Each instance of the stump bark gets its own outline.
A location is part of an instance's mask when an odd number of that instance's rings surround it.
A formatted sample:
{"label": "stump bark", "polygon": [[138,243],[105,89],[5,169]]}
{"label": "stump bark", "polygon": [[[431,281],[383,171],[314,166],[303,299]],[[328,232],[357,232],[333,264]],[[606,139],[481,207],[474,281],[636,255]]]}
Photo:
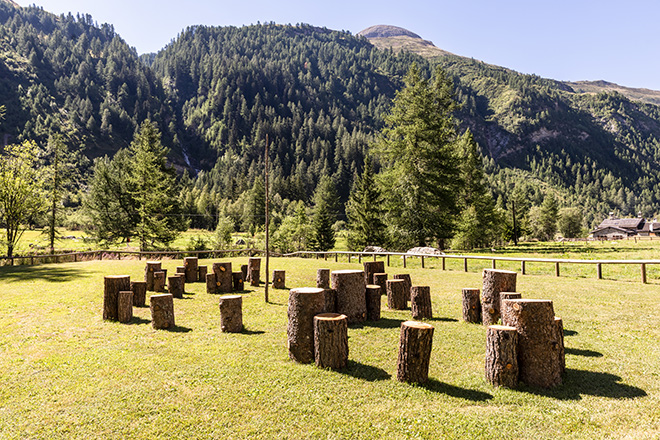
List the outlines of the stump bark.
{"label": "stump bark", "polygon": [[243,281],[246,282],[248,282],[248,265],[241,265],[241,272],[243,277]]}
{"label": "stump bark", "polygon": [[121,323],[127,323],[131,321],[133,317],[133,293],[131,289],[127,291],[120,291],[118,299],[118,321]]}
{"label": "stump bark", "polygon": [[366,284],[376,284],[374,280],[374,274],[386,272],[385,271],[384,261],[368,261],[363,263],[364,270],[365,274],[365,280]]}
{"label": "stump bark", "polygon": [[147,284],[147,291],[154,291],[154,273],[161,271],[161,261],[147,261],[145,268],[145,275],[144,280]]}
{"label": "stump bark", "polygon": [[[247,280],[249,280],[252,286],[259,286],[260,276],[261,258],[256,257],[252,257],[248,259],[247,277],[248,276]],[[257,284],[253,284],[252,276],[255,269],[257,272]]]}
{"label": "stump bark", "polygon": [[484,269],[483,274],[482,301],[481,300],[482,310],[482,321],[484,325],[492,325],[497,324],[501,316],[500,309],[500,292],[516,292],[516,272],[492,269]]}
{"label": "stump bark", "polygon": [[314,356],[316,366],[338,370],[346,367],[348,362],[348,352],[347,317],[342,314],[328,313],[314,316]]}
{"label": "stump bark", "polygon": [[208,266],[200,266],[198,267],[197,280],[199,282],[205,282],[206,278],[206,274],[208,273]]}
{"label": "stump bark", "polygon": [[250,285],[254,287],[258,287],[260,284],[260,269],[256,268],[253,268],[250,273]]}
{"label": "stump bark", "polygon": [[496,325],[490,325],[487,330],[485,369],[486,380],[494,386],[502,386],[510,388],[515,388],[518,384],[518,334],[515,327]]}
{"label": "stump bark", "polygon": [[401,327],[397,369],[397,380],[410,383],[425,383],[428,379],[428,373],[434,328],[432,325],[415,321],[407,321],[402,323]]}
{"label": "stump bark", "polygon": [[500,315],[502,315],[503,305],[503,301],[506,299],[522,299],[522,297],[521,293],[515,292],[500,292]]}
{"label": "stump bark", "polygon": [[168,277],[168,292],[173,295],[174,298],[179,298],[179,299],[183,298],[185,287],[184,278],[179,276],[174,276]]}
{"label": "stump bark", "polygon": [[161,293],[164,292],[166,283],[166,272],[161,270],[162,271],[156,272],[154,274],[154,280],[153,291],[157,293]]}
{"label": "stump bark", "polygon": [[365,297],[366,285],[364,279],[364,271],[356,270],[340,270],[331,272],[331,286],[336,292],[336,313],[347,315],[348,324],[363,322],[366,320],[366,295]]}
{"label": "stump bark", "polygon": [[233,290],[232,262],[221,262],[217,263],[212,263],[212,270],[215,276],[216,293],[231,293]]}
{"label": "stump bark", "polygon": [[465,322],[474,323],[481,323],[482,317],[480,297],[480,290],[476,288],[462,288],[462,317]]}
{"label": "stump bark", "polygon": [[[411,298],[411,290],[410,290],[412,286],[411,278],[409,274],[397,274],[392,278],[397,279],[404,280],[405,282],[405,293],[406,301],[409,301]],[[406,302],[406,306],[407,308],[407,304]]]}
{"label": "stump bark", "polygon": [[330,269],[321,268],[323,269],[317,269],[317,286],[318,288],[329,289],[330,287]]}
{"label": "stump bark", "polygon": [[193,283],[197,281],[198,275],[198,257],[184,257],[184,263],[186,278],[186,282]]}
{"label": "stump bark", "polygon": [[170,294],[161,294],[159,295],[152,295],[150,298],[150,307],[152,319],[152,327],[155,329],[167,329],[175,326],[173,296]]}
{"label": "stump bark", "polygon": [[283,289],[285,288],[286,280],[286,275],[284,270],[273,270],[272,277],[272,287],[275,289]]}
{"label": "stump bark", "polygon": [[206,282],[206,290],[208,294],[213,294],[217,293],[216,288],[216,278],[214,273],[207,273],[205,280]]}
{"label": "stump bark", "polygon": [[374,279],[373,285],[374,284],[379,285],[381,288],[381,295],[387,295],[387,280],[388,276],[387,273],[374,273],[373,277]]}
{"label": "stump bark", "polygon": [[323,289],[324,303],[323,309],[323,313],[336,313],[336,291],[333,289],[327,288],[329,289]]}
{"label": "stump bark", "polygon": [[221,315],[221,331],[224,332],[239,333],[243,330],[242,309],[242,295],[225,295],[220,297],[219,302],[219,307]]}
{"label": "stump bark", "polygon": [[241,272],[233,272],[232,274],[233,290],[239,292],[244,291],[244,280],[243,273]]}
{"label": "stump bark", "polygon": [[103,315],[103,319],[117,321],[119,318],[118,310],[119,304],[119,292],[130,290],[130,276],[126,275],[113,275],[104,277],[104,294]]}
{"label": "stump bark", "polygon": [[366,297],[367,319],[369,321],[376,321],[380,319],[381,313],[381,286],[373,284],[366,285]]}
{"label": "stump bark", "polygon": [[427,319],[433,318],[430,291],[430,286],[411,286],[411,303],[412,317],[414,320]]}
{"label": "stump bark", "polygon": [[146,292],[147,290],[146,285],[147,283],[143,281],[131,281],[130,284],[130,288],[133,292],[133,306],[138,307],[144,307],[146,302]]}
{"label": "stump bark", "polygon": [[502,318],[504,325],[516,328],[518,335],[518,357],[519,379],[528,385],[549,388],[562,384],[561,369],[561,346],[555,321],[552,300],[539,300],[519,299],[517,300],[505,300]]}
{"label": "stump bark", "polygon": [[314,316],[320,314],[322,311],[324,303],[323,289],[317,288],[297,288],[290,291],[288,306],[288,320],[287,333],[289,356],[292,360],[301,363],[310,363],[314,361]]}
{"label": "stump bark", "polygon": [[388,308],[395,310],[405,310],[407,306],[406,287],[405,280],[397,279],[387,280],[386,284],[387,286],[387,300]]}

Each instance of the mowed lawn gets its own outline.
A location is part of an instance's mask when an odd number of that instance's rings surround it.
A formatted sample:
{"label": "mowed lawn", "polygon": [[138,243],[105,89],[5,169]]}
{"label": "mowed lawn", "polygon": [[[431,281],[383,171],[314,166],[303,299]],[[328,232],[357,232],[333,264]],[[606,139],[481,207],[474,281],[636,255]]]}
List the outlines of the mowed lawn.
{"label": "mowed lawn", "polygon": [[[518,276],[518,291],[528,298],[553,299],[556,315],[564,318],[567,371],[563,385],[548,391],[523,386],[516,390],[492,388],[484,379],[485,327],[461,322],[461,287],[481,287],[480,272],[441,271],[435,261],[424,268],[389,268],[389,274],[410,273],[414,284],[431,286],[435,330],[428,385],[415,386],[395,381],[400,322],[410,319],[410,311],[388,311],[383,297],[382,320],[349,328],[349,368],[338,372],[297,364],[288,359],[286,332],[288,290],[270,290],[270,302],[265,304],[263,284],[244,293],[243,312],[245,331],[240,334],[221,333],[217,295],[206,294],[204,283],[187,284],[185,299],[175,299],[176,328],[172,331],[152,330],[149,308],[134,308],[134,321],[129,325],[102,321],[103,275],[129,274],[134,281],[143,279],[144,261],[129,260],[0,268],[0,439],[241,439],[245,438],[394,439],[418,438],[495,439],[660,439],[660,284],[542,275]],[[271,259],[271,269],[286,269],[288,287],[315,286],[316,268],[347,269],[362,265],[310,259]],[[163,260],[163,266],[173,273],[181,261]],[[236,271],[248,258],[215,260],[232,262]]]}

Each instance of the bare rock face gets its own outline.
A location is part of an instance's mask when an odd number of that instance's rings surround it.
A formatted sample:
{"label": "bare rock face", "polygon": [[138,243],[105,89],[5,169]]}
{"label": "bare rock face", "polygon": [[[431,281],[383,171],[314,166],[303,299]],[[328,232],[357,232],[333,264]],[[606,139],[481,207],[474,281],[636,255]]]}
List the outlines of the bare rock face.
{"label": "bare rock face", "polygon": [[421,39],[420,36],[406,29],[400,27],[388,25],[375,25],[361,31],[356,35],[362,36],[368,39],[375,38],[385,38],[402,36],[406,36],[414,38]]}

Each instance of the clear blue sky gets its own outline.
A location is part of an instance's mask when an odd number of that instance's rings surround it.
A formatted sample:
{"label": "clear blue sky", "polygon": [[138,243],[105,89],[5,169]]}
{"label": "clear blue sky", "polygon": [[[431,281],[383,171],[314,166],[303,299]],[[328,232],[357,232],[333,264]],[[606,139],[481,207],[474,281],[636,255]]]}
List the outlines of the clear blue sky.
{"label": "clear blue sky", "polygon": [[605,80],[631,87],[640,87],[660,90],[660,1],[654,0],[450,0],[365,0],[178,0],[15,0],[22,6],[34,4],[54,13],[78,12],[91,14],[98,23],[113,23],[117,32],[140,53],[156,52],[176,37],[181,30],[190,25],[243,25],[271,21],[279,23],[305,23],[355,33],[374,24],[388,24],[407,28],[445,50],[523,72],[560,80]]}

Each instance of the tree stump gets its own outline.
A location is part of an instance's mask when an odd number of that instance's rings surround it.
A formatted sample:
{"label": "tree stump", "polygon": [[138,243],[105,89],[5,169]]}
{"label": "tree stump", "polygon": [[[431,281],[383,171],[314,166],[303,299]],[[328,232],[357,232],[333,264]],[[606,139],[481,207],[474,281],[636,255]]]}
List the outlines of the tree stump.
{"label": "tree stump", "polygon": [[314,315],[314,356],[316,366],[338,370],[346,367],[348,362],[348,352],[347,317],[342,314],[330,313]]}
{"label": "tree stump", "polygon": [[317,269],[317,286],[318,288],[329,289],[330,287],[330,269],[321,268],[323,269]]}
{"label": "tree stump", "polygon": [[492,325],[487,328],[486,356],[485,363],[485,375],[488,382],[495,386],[502,386],[510,388],[515,388],[518,384],[518,355],[517,351],[518,341],[518,334],[516,328],[507,326],[496,325]]}
{"label": "tree stump", "polygon": [[289,356],[292,360],[301,363],[310,363],[314,361],[314,316],[321,313],[324,305],[323,289],[317,288],[297,288],[290,291],[288,306],[288,323],[287,332]]}
{"label": "tree stump", "polygon": [[272,287],[275,289],[284,289],[285,287],[286,279],[286,275],[284,270],[273,270],[272,277]]}
{"label": "tree stump", "polygon": [[150,298],[150,307],[152,319],[152,327],[155,329],[167,329],[175,326],[173,296],[170,294],[161,294],[159,295],[152,295]]}
{"label": "tree stump", "polygon": [[127,291],[120,291],[118,298],[118,321],[121,323],[127,323],[131,321],[133,317],[133,293],[131,289]]}
{"label": "tree stump", "polygon": [[179,276],[174,276],[168,277],[168,292],[173,295],[174,298],[179,298],[179,299],[183,298],[185,287],[184,278]]}
{"label": "tree stump", "polygon": [[161,271],[161,261],[147,261],[145,268],[145,275],[144,280],[147,284],[147,291],[154,291],[154,273]]}
{"label": "tree stump", "polygon": [[412,317],[414,320],[427,319],[433,318],[430,291],[430,286],[411,286],[411,303]]}
{"label": "tree stump", "polygon": [[130,288],[133,292],[133,306],[138,307],[144,307],[146,302],[146,291],[147,283],[143,281],[131,281],[130,284]]}
{"label": "tree stump", "polygon": [[197,281],[198,273],[198,257],[184,257],[184,263],[186,278],[186,282],[193,283]]}
{"label": "tree stump", "polygon": [[484,325],[492,325],[497,324],[500,317],[500,292],[516,292],[516,272],[492,269],[484,269],[483,274],[483,278],[482,299],[481,303],[482,309],[482,321]]}
{"label": "tree stump", "polygon": [[216,289],[216,293],[231,293],[233,290],[232,263],[230,262],[221,262],[217,263],[212,263],[212,270],[215,276]]}
{"label": "tree stump", "polygon": [[206,286],[206,290],[208,294],[213,294],[217,293],[216,288],[216,277],[214,273],[207,273],[206,278],[205,276]]}
{"label": "tree stump", "polygon": [[549,388],[562,384],[561,369],[561,346],[555,321],[552,300],[542,300],[516,299],[518,300],[504,300],[502,318],[504,325],[516,328],[518,335],[518,357],[519,379],[528,385]]}
{"label": "tree stump", "polygon": [[324,302],[323,313],[336,313],[336,291],[333,289],[327,288],[329,289],[323,289]]}
{"label": "tree stump", "polygon": [[[252,257],[248,259],[247,277],[248,276],[247,280],[251,283],[252,286],[259,286],[260,276],[261,258],[256,257]],[[257,272],[257,284],[253,284],[252,276],[255,268]]]}
{"label": "tree stump", "polygon": [[366,296],[367,318],[368,321],[376,321],[380,319],[381,311],[381,286],[374,284],[370,284],[366,286]]}
{"label": "tree stump", "polygon": [[522,297],[521,293],[515,292],[500,292],[500,315],[502,315],[503,305],[503,301],[506,299],[522,299]]}
{"label": "tree stump", "polygon": [[245,282],[249,281],[248,278],[248,265],[241,265],[241,270],[243,278],[244,283]]}
{"label": "tree stump", "polygon": [[560,354],[560,368],[562,376],[565,372],[565,354],[564,337],[564,333],[563,322],[562,318],[556,317],[555,316],[554,321],[556,326],[557,338],[559,342]]}
{"label": "tree stump", "polygon": [[184,274],[185,277],[185,266],[177,266],[176,269],[176,273],[179,274]]}
{"label": "tree stump", "polygon": [[206,274],[208,273],[208,266],[204,266],[206,265],[202,266],[199,266],[198,268],[197,279],[198,282],[205,282],[206,278]]}
{"label": "tree stump", "polygon": [[365,297],[366,285],[364,279],[364,271],[356,270],[340,270],[331,272],[331,286],[336,292],[336,313],[347,315],[348,324],[363,322],[366,320],[366,295]]}
{"label": "tree stump", "polygon": [[239,292],[244,291],[244,279],[242,271],[240,272],[233,272],[232,275],[233,287],[234,291]]}
{"label": "tree stump", "polygon": [[103,315],[103,319],[117,321],[119,318],[118,310],[119,304],[119,292],[130,290],[130,276],[126,275],[112,275],[104,277],[104,294]]}
{"label": "tree stump", "polygon": [[388,308],[395,310],[405,310],[407,305],[406,289],[405,280],[399,279],[395,279],[391,280],[387,280],[386,284],[387,286],[387,300]]}
{"label": "tree stump", "polygon": [[166,272],[161,270],[162,271],[156,272],[154,274],[154,280],[153,291],[157,293],[161,293],[164,292],[166,283]]}
{"label": "tree stump", "polygon": [[405,285],[404,289],[405,289],[406,306],[407,308],[407,303],[411,298],[411,290],[410,290],[412,286],[411,278],[409,274],[397,274],[392,278],[397,279],[403,280],[405,281]]}
{"label": "tree stump", "polygon": [[250,285],[254,287],[258,287],[260,284],[260,269],[254,267],[250,273]]}
{"label": "tree stump", "polygon": [[242,311],[242,295],[225,295],[220,297],[219,302],[219,307],[221,315],[221,331],[224,332],[239,333],[243,330]]}
{"label": "tree stump", "polygon": [[383,261],[368,261],[363,263],[365,274],[365,280],[366,284],[377,284],[374,280],[374,273],[381,273],[385,272],[385,267]]}
{"label": "tree stump", "polygon": [[474,323],[481,323],[482,317],[480,297],[480,290],[476,288],[462,288],[462,317],[465,322]]}
{"label": "tree stump", "polygon": [[407,321],[402,323],[401,327],[399,348],[397,370],[397,380],[410,383],[425,383],[428,379],[428,374],[434,328],[432,325],[415,321]]}
{"label": "tree stump", "polygon": [[373,284],[379,285],[381,288],[380,293],[381,291],[381,295],[386,295],[387,293],[387,280],[388,276],[387,273],[374,273],[373,276],[374,280]]}

